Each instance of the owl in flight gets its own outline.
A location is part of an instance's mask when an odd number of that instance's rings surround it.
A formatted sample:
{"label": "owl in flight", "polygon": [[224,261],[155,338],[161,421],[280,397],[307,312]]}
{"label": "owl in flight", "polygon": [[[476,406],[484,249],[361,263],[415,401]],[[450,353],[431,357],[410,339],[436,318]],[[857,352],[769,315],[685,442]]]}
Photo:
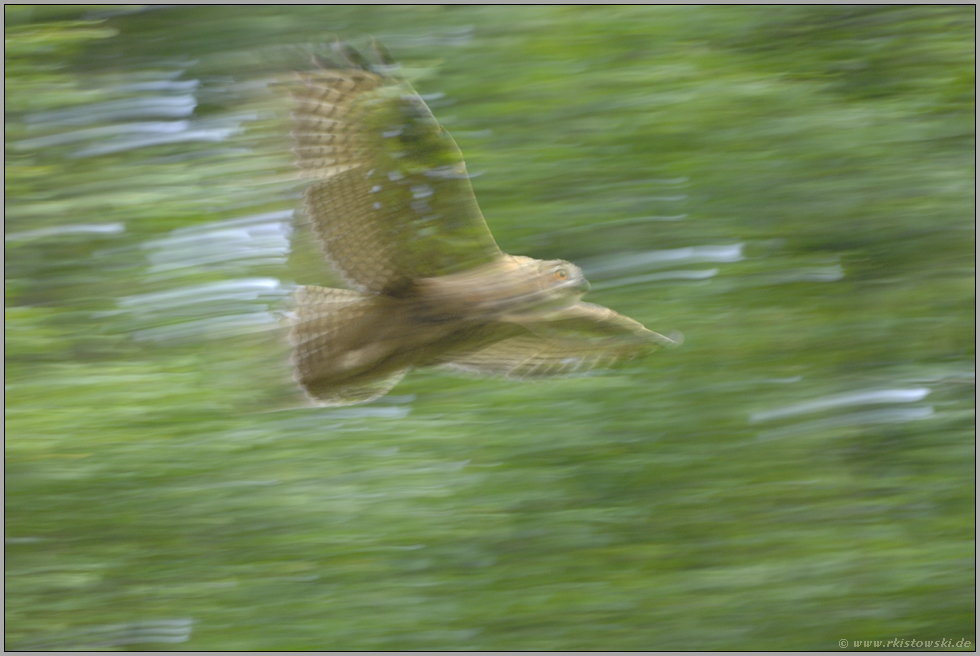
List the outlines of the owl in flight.
{"label": "owl in flight", "polygon": [[521,378],[572,374],[630,359],[677,342],[607,308],[579,301],[590,286],[578,267],[568,262],[507,255],[498,248],[478,207],[460,150],[410,84],[393,76],[394,63],[375,42],[379,64],[373,65],[344,42],[333,45],[344,65],[314,58],[315,71],[301,73],[292,115],[294,148],[302,175],[313,180],[304,194],[305,213],[325,254],[352,289],[305,286],[298,289],[290,335],[296,379],[312,400],[325,406],[366,402],[385,394],[412,368],[443,365],[462,370]]}

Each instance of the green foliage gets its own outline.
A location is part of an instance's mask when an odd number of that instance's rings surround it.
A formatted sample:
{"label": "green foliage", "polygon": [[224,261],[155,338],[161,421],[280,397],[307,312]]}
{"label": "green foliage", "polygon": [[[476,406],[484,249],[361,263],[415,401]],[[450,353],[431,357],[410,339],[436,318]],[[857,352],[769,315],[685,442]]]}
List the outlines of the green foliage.
{"label": "green foliage", "polygon": [[[843,640],[975,637],[975,12],[973,6],[831,7],[185,7],[157,9],[6,7],[5,37],[5,644],[7,648],[368,649],[834,649]],[[287,284],[338,284],[297,223],[288,260],[275,249],[288,232],[277,220],[300,202],[290,165],[286,93],[277,83],[276,48],[329,41],[332,33],[354,39],[370,32],[389,48],[463,151],[483,213],[503,251],[580,263],[594,288],[587,297],[666,333],[683,331],[685,345],[608,375],[529,383],[415,372],[376,404],[336,410],[304,407],[295,396],[274,315]],[[168,121],[188,121],[176,138],[136,144],[132,135]]]}

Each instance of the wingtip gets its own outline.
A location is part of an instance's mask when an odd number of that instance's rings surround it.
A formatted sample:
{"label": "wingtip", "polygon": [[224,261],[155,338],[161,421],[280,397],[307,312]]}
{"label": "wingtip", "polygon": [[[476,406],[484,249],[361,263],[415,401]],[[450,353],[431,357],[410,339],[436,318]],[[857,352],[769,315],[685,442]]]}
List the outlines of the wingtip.
{"label": "wingtip", "polygon": [[652,336],[652,340],[658,344],[656,345],[668,348],[674,348],[680,346],[684,341],[684,335],[678,331],[672,331],[669,335],[665,335],[653,331],[649,331]]}
{"label": "wingtip", "polygon": [[375,38],[372,38],[371,47],[377,57],[379,62],[384,66],[395,66],[396,62],[385,47]]}
{"label": "wingtip", "polygon": [[345,41],[338,39],[331,44],[334,52],[344,59],[345,62],[352,67],[361,70],[370,71],[370,64],[366,58]]}
{"label": "wingtip", "polygon": [[336,70],[342,67],[334,61],[316,53],[310,53],[311,65],[322,70]]}

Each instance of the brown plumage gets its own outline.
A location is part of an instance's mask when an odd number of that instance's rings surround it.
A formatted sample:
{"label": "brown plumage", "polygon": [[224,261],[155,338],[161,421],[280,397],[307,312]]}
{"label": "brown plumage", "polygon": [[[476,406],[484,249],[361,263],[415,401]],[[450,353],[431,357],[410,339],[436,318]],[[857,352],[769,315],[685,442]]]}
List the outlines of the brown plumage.
{"label": "brown plumage", "polygon": [[459,148],[408,83],[391,76],[391,59],[376,46],[382,65],[373,66],[342,42],[334,49],[347,63],[342,68],[315,58],[316,70],[302,74],[293,114],[295,149],[303,176],[314,179],[303,196],[306,214],[326,255],[353,290],[304,286],[296,293],[297,308],[290,335],[297,380],[310,397],[321,404],[340,405],[368,401],[386,393],[412,368],[436,365],[521,378],[576,373],[636,357],[675,342],[607,308],[578,301],[589,287],[579,268],[565,261],[542,261],[502,253],[496,244],[479,210]]}

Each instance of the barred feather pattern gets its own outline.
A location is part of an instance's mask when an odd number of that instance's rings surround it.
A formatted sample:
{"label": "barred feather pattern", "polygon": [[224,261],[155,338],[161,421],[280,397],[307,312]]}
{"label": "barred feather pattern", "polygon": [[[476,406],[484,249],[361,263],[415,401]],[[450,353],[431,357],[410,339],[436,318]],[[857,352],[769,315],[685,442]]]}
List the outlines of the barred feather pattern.
{"label": "barred feather pattern", "polygon": [[645,328],[639,323],[602,306],[579,302],[588,285],[579,267],[559,260],[543,261],[501,253],[480,213],[459,148],[407,82],[390,77],[390,60],[382,53],[383,66],[373,66],[344,43],[334,48],[348,62],[346,69],[323,65],[300,77],[293,116],[295,152],[302,175],[312,179],[304,195],[305,213],[324,252],[352,288],[347,290],[308,286],[299,288],[290,332],[296,380],[314,402],[326,405],[361,403],[384,395],[412,368],[441,365],[465,371],[525,378],[579,374],[633,359],[677,342]]}
{"label": "barred feather pattern", "polygon": [[493,261],[502,256],[480,212],[458,147],[408,83],[367,70],[323,70],[304,75],[294,96],[296,107],[292,114],[294,149],[302,176],[314,179],[304,196],[305,212],[326,255],[352,288],[362,291],[382,292],[405,287],[413,278],[443,275]]}
{"label": "barred feather pattern", "polygon": [[646,329],[642,324],[602,306],[580,302],[564,309],[543,315],[536,320],[527,318],[519,323],[522,333],[461,354],[452,354],[444,362],[448,367],[474,373],[497,375],[520,379],[574,375],[586,373],[597,368],[609,367],[635,359],[658,349],[678,345],[675,340]]}
{"label": "barred feather pattern", "polygon": [[289,336],[293,349],[292,360],[297,381],[311,399],[320,405],[344,405],[369,401],[385,394],[407,373],[409,367],[395,367],[380,371],[376,365],[385,355],[371,345],[370,336],[377,332],[379,323],[385,321],[388,314],[382,298],[353,291],[310,286],[303,286],[295,294],[296,310]]}

